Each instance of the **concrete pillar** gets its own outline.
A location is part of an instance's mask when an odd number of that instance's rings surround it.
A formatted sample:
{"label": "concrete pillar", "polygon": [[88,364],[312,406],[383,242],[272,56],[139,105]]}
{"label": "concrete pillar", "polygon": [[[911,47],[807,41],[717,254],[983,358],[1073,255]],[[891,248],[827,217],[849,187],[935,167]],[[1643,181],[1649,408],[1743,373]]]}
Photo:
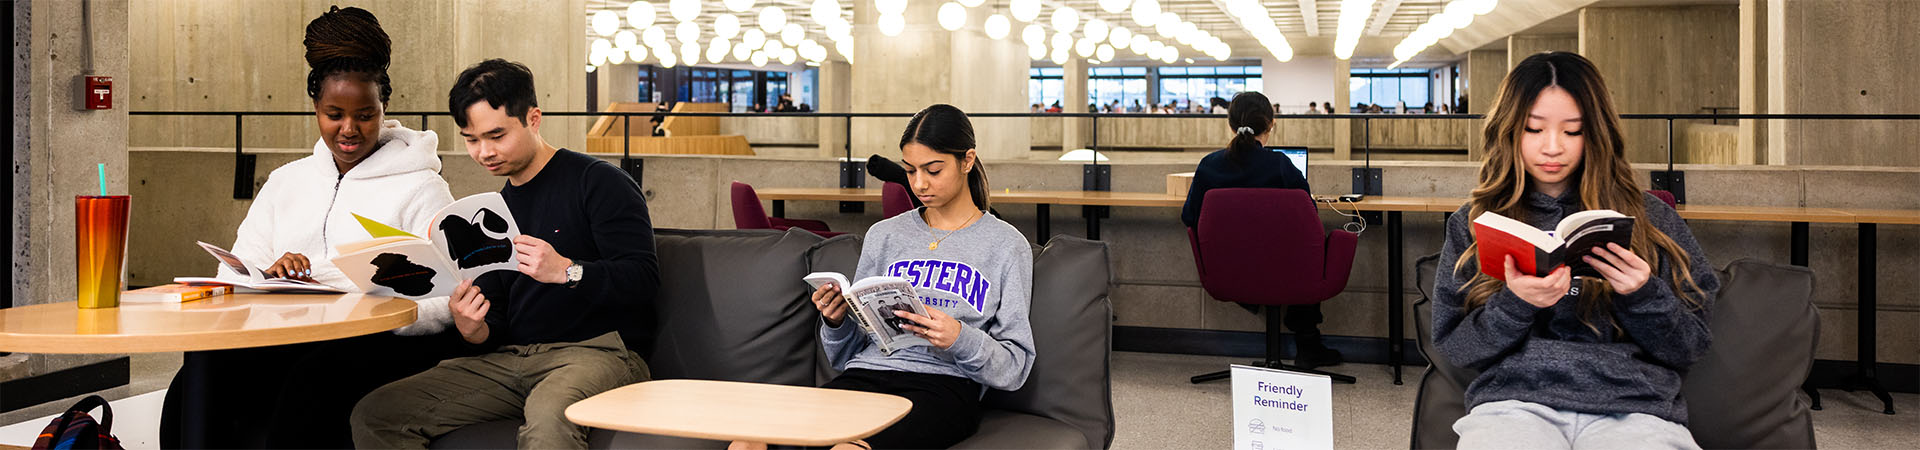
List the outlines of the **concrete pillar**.
{"label": "concrete pillar", "polygon": [[[1476,50],[1468,52],[1464,75],[1467,79],[1466,100],[1468,114],[1488,114],[1497,97],[1499,88],[1508,71],[1508,56],[1506,50]],[[1483,158],[1485,145],[1481,127],[1483,121],[1472,128],[1469,134],[1468,157],[1469,161],[1477,161]]]}
{"label": "concrete pillar", "polygon": [[[1920,89],[1914,89],[1913,74],[1920,59],[1920,30],[1912,27],[1914,17],[1920,17],[1920,2],[1904,0],[1807,0],[1777,2],[1767,9],[1768,54],[1780,58],[1768,61],[1769,108],[1785,113],[1912,113],[1920,103]],[[1915,151],[1911,143],[1920,142],[1920,121],[1838,121],[1776,120],[1768,125],[1770,151],[1778,145],[1788,164],[1920,167],[1920,151]]]}
{"label": "concrete pillar", "polygon": [[[75,195],[98,195],[100,189],[95,164],[106,164],[105,192],[110,195],[128,194],[128,94],[121,83],[128,77],[128,3],[123,0],[103,0],[91,2],[91,70],[87,69],[89,55],[83,49],[89,33],[82,33],[82,2],[44,0],[14,2],[14,167],[12,307],[75,301]],[[30,377],[120,357],[116,355],[13,355],[0,359],[0,381]],[[113,77],[116,87],[113,110],[76,110],[73,105],[76,77],[83,75]]]}
{"label": "concrete pillar", "polygon": [[[1332,68],[1332,75],[1333,80],[1332,93],[1335,114],[1348,114],[1352,105],[1351,94],[1351,78],[1350,61],[1336,58]],[[1352,130],[1355,122],[1349,118],[1344,120],[1333,120],[1333,151],[1335,160],[1347,160],[1352,159],[1353,150],[1352,145]]]}
{"label": "concrete pillar", "polygon": [[[1739,7],[1739,78],[1738,99],[1739,113],[1747,115],[1767,112],[1766,94],[1767,47],[1767,0],[1741,0]],[[1767,121],[1747,119],[1738,120],[1737,143],[1737,164],[1781,164],[1785,162],[1769,159],[1764,138]]]}
{"label": "concrete pillar", "polygon": [[639,65],[631,63],[602,66],[598,71],[598,77],[602,85],[599,96],[600,105],[594,105],[604,110],[607,105],[613,102],[638,102],[638,73]]}
{"label": "concrete pillar", "polygon": [[[1088,108],[1088,66],[1083,58],[1069,58],[1063,66],[1063,91],[1062,95],[1063,111],[1067,113],[1085,113],[1090,112]],[[1063,128],[1063,151],[1069,151],[1088,147],[1092,132],[1091,119],[1068,118],[1061,121]]]}
{"label": "concrete pillar", "polygon": [[[1785,50],[1786,34],[1785,6],[1787,0],[1766,0],[1766,11],[1771,12],[1763,18],[1765,31],[1763,36],[1765,48],[1773,50],[1765,53],[1764,89],[1765,95],[1762,104],[1766,112],[1774,114],[1786,113],[1786,85],[1788,81]],[[1781,165],[1801,163],[1796,159],[1790,157],[1785,137],[1787,128],[1783,123],[1767,123],[1763,129],[1763,142],[1767,143],[1767,164]]]}
{"label": "concrete pillar", "polygon": [[[850,64],[843,60],[830,60],[821,63],[819,70],[819,104],[815,111],[840,113],[850,111],[852,68]],[[818,122],[818,139],[820,155],[831,157],[845,157],[848,151],[846,147],[846,118],[820,118]]]}
{"label": "concrete pillar", "polygon": [[1555,51],[1577,52],[1579,44],[1578,35],[1514,35],[1507,38],[1508,69],[1510,70],[1525,58],[1537,53]]}
{"label": "concrete pillar", "polygon": [[[983,8],[970,9],[966,27],[954,32],[940,27],[936,20],[937,2],[911,2],[904,13],[906,26],[898,36],[884,36],[877,27],[878,14],[870,2],[854,2],[856,53],[852,66],[851,85],[860,87],[852,90],[851,103],[854,112],[915,112],[933,104],[948,103],[970,113],[1027,111],[1026,85],[1030,63],[1025,46],[1016,39],[991,40],[985,36],[981,26],[989,11]],[[977,150],[986,161],[1026,158],[1030,144],[1027,119],[974,119]],[[869,154],[898,155],[898,138],[909,118],[855,120],[853,154],[858,158]]]}
{"label": "concrete pillar", "polygon": [[[1612,91],[1614,103],[1619,113],[1702,113],[1706,108],[1738,105],[1738,7],[1730,5],[1582,8],[1579,22],[1581,54],[1594,62]],[[1666,120],[1628,120],[1623,123],[1628,160],[1641,163],[1666,163],[1669,159],[1669,142],[1679,144],[1691,125],[1708,125],[1708,121],[1675,121],[1670,141]],[[1678,163],[1732,163],[1730,144],[1711,154],[1707,151],[1711,146],[1696,149],[1674,148],[1671,158]]]}

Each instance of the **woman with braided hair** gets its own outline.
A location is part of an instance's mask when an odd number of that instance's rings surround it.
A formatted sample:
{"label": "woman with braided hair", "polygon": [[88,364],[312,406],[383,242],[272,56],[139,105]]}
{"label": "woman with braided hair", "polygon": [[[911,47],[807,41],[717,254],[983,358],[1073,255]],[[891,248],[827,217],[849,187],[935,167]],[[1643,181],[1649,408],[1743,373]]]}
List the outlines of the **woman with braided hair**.
{"label": "woman with braided hair", "polygon": [[[331,261],[335,246],[371,238],[354,214],[423,234],[436,211],[453,201],[446,183],[439,175],[438,140],[435,132],[411,130],[383,117],[393,88],[388,72],[393,45],[373,14],[363,9],[335,7],[309,22],[302,42],[310,69],[305,87],[314,109],[319,138],[310,155],[275,169],[250,207],[231,248],[234,254],[271,275],[313,281],[351,291],[357,288]],[[161,429],[162,447],[351,447],[348,419],[353,405],[371,389],[424,370],[459,351],[459,338],[447,330],[451,319],[445,297],[419,301],[417,322],[392,332],[332,341],[249,349],[191,352],[168,392]],[[189,398],[205,401],[205,413],[185,418],[179,401]],[[222,276],[239,277],[223,268]]]}

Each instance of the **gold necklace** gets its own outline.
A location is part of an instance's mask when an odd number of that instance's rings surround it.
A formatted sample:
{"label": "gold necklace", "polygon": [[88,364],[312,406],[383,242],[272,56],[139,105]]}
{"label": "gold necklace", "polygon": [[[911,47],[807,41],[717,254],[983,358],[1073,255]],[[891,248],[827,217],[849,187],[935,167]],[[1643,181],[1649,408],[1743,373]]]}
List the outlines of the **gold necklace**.
{"label": "gold necklace", "polygon": [[[960,226],[953,230],[951,230],[944,236],[939,236],[927,246],[930,251],[937,250],[940,243],[961,229],[963,229],[970,224],[980,216],[971,218]],[[934,233],[934,228],[929,221],[928,226],[930,227],[928,228],[930,236],[936,236]]]}

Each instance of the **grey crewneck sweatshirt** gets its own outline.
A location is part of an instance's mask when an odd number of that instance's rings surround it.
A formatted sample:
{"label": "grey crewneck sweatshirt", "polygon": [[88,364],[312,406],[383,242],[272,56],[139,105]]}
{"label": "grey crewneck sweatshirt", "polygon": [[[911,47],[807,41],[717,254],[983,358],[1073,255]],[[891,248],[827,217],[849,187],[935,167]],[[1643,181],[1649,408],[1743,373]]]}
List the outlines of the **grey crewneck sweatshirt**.
{"label": "grey crewneck sweatshirt", "polygon": [[[1686,402],[1679,396],[1685,371],[1709,347],[1708,310],[1718,292],[1719,282],[1712,266],[1677,212],[1655,196],[1645,194],[1646,215],[1638,223],[1661,230],[1688,253],[1690,273],[1703,292],[1695,293],[1704,306],[1693,310],[1673,293],[1669,265],[1678,262],[1664,258],[1643,287],[1628,295],[1614,295],[1611,319],[1624,330],[1625,336],[1615,337],[1607,323],[1594,324],[1604,333],[1597,334],[1579,319],[1578,296],[1571,292],[1550,308],[1536,308],[1505,288],[1492,295],[1482,307],[1465,312],[1463,286],[1479,269],[1476,261],[1455,273],[1454,264],[1472,241],[1470,205],[1464,205],[1446,221],[1447,234],[1436,270],[1432,313],[1434,342],[1437,350],[1457,366],[1481,372],[1466,389],[1468,409],[1483,403],[1517,399],[1568,411],[1601,414],[1644,413],[1684,425],[1687,421]],[[1563,217],[1582,210],[1575,187],[1557,199],[1531,190],[1525,194],[1523,221],[1541,230],[1551,230]]]}
{"label": "grey crewneck sweatshirt", "polygon": [[[900,276],[911,282],[927,307],[936,308],[960,321],[963,331],[949,349],[921,345],[898,350],[886,356],[857,325],[844,320],[838,328],[821,323],[820,336],[826,355],[836,369],[858,368],[943,375],[966,378],[993,389],[1013,392],[1024,384],[1036,354],[1028,315],[1032,281],[1032,252],[1024,236],[1011,225],[986,212],[972,224],[947,236],[947,230],[932,230],[922,218],[923,207],[876,223],[864,237],[862,251],[853,281],[874,276]],[[927,245],[943,235],[937,250],[929,250]]]}

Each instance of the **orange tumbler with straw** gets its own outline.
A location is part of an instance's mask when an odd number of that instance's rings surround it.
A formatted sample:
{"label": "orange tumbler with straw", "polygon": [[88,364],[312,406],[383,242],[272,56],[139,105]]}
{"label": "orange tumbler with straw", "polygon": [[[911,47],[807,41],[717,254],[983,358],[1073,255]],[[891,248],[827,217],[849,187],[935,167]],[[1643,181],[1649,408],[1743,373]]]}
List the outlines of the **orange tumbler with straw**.
{"label": "orange tumbler with straw", "polygon": [[116,196],[76,196],[76,228],[77,295],[79,308],[116,308],[123,288],[130,196]]}
{"label": "orange tumbler with straw", "polygon": [[101,164],[101,196],[76,196],[76,258],[77,302],[79,308],[117,308],[124,285],[125,263],[130,196],[122,195],[114,196],[104,195],[104,168]]}

